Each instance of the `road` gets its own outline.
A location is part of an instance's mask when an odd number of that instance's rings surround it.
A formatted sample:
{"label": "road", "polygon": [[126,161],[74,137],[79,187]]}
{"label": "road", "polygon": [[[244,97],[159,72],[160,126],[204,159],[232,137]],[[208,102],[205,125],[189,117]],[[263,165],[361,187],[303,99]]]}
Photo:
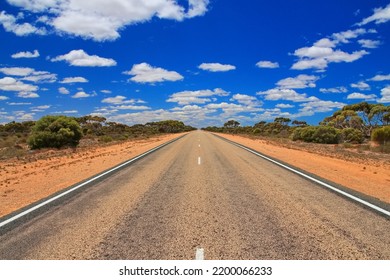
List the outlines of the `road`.
{"label": "road", "polygon": [[0,233],[0,259],[195,259],[196,248],[204,248],[204,259],[390,259],[390,219],[380,215],[248,152],[205,132],[196,131],[153,153],[109,177],[91,186],[34,217],[7,231]]}

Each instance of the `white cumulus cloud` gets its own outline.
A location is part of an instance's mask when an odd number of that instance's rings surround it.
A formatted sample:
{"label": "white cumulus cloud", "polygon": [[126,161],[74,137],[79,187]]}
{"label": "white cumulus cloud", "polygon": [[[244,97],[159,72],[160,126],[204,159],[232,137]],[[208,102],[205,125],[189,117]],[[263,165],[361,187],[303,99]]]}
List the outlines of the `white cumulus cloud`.
{"label": "white cumulus cloud", "polygon": [[106,98],[101,101],[103,103],[105,103],[117,105],[132,104],[141,103],[145,103],[145,101],[141,100],[131,99],[127,99],[127,97],[119,95],[116,95],[118,96]]}
{"label": "white cumulus cloud", "polygon": [[377,75],[369,79],[369,81],[386,81],[390,80],[390,74],[386,75]]}
{"label": "white cumulus cloud", "polygon": [[265,99],[274,101],[279,100],[283,100],[297,102],[303,102],[316,101],[320,100],[318,98],[313,96],[309,97],[305,93],[301,94],[292,89],[284,89],[277,88],[273,89],[269,89],[271,90],[257,92],[256,94],[259,95],[265,96]]}
{"label": "white cumulus cloud", "polygon": [[376,101],[383,103],[390,103],[390,86],[388,86],[384,88],[381,91],[381,95],[382,97]]}
{"label": "white cumulus cloud", "polygon": [[43,112],[48,109],[51,108],[52,105],[41,105],[39,106],[31,107],[31,111],[34,112]]}
{"label": "white cumulus cloud", "polygon": [[347,97],[347,99],[362,99],[368,101],[374,100],[378,97],[374,94],[366,94],[355,92],[350,94]]}
{"label": "white cumulus cloud", "polygon": [[203,16],[207,11],[208,10],[207,7],[209,3],[209,0],[189,0],[189,9],[186,15],[187,18],[190,18],[198,16]]}
{"label": "white cumulus cloud", "polygon": [[76,99],[79,98],[87,98],[92,96],[93,95],[83,92],[85,91],[82,91],[78,92],[74,95],[71,97]]}
{"label": "white cumulus cloud", "polygon": [[46,71],[34,71],[33,73],[23,78],[22,79],[22,80],[29,81],[36,83],[53,83],[57,81],[57,75]]}
{"label": "white cumulus cloud", "polygon": [[384,23],[390,20],[390,4],[383,8],[380,8],[374,9],[374,14],[366,18],[361,22],[357,25],[365,25],[371,22],[375,22],[377,24]]}
{"label": "white cumulus cloud", "polygon": [[5,68],[0,68],[0,72],[1,72],[6,75],[15,76],[26,76],[31,74],[35,71],[33,68],[23,67],[3,67]]}
{"label": "white cumulus cloud", "polygon": [[313,114],[321,112],[327,112],[331,111],[335,109],[340,109],[346,105],[345,103],[339,102],[329,101],[319,100],[315,100],[317,101],[313,101],[301,104],[298,106],[302,107],[299,111],[298,115],[307,116],[313,115]]}
{"label": "white cumulus cloud", "polygon": [[[324,71],[330,63],[339,63],[343,62],[350,63],[359,59],[370,53],[365,50],[360,50],[349,53],[336,48],[337,45],[349,43],[351,39],[354,39],[366,33],[373,33],[375,30],[368,30],[361,28],[354,30],[349,30],[342,32],[332,34],[331,39],[325,38],[319,40],[310,47],[305,47],[295,50],[296,51],[292,54],[297,57],[298,61],[293,64],[291,68],[295,70],[316,69],[320,71]],[[369,42],[366,40],[361,42],[361,44],[365,44],[365,47],[374,45],[373,41]]]}
{"label": "white cumulus cloud", "polygon": [[296,89],[309,88],[307,87],[312,88],[316,87],[315,83],[318,79],[318,77],[313,75],[309,75],[301,74],[294,78],[291,77],[283,79],[277,82],[277,86],[281,87],[282,88]]}
{"label": "white cumulus cloud", "polygon": [[142,105],[120,105],[112,107],[113,109],[118,110],[147,110],[151,109],[150,107]]}
{"label": "white cumulus cloud", "polygon": [[5,68],[0,68],[0,72],[10,76],[19,76],[23,77],[22,80],[29,81],[37,83],[52,83],[56,81],[57,79],[57,75],[46,71],[37,71],[32,68],[24,67],[3,67]]}
{"label": "white cumulus cloud", "polygon": [[[174,0],[155,0],[151,1],[129,0],[90,0],[86,1],[74,0],[7,0],[10,4],[40,15],[40,23],[44,24],[62,34],[66,33],[72,35],[79,36],[86,39],[92,39],[96,41],[114,40],[120,37],[119,31],[127,26],[148,21],[155,17],[162,19],[167,19],[181,21],[187,18],[191,18],[204,15],[208,9],[209,0],[188,0],[188,9]],[[30,33],[37,32],[31,24],[30,29]]]}
{"label": "white cumulus cloud", "polygon": [[351,42],[349,41],[367,33],[374,33],[374,31],[372,30],[367,31],[367,30],[363,28],[359,28],[354,30],[349,30],[337,33],[333,33],[332,36],[336,44],[342,43],[346,44]]}
{"label": "white cumulus cloud", "polygon": [[34,26],[29,23],[18,23],[18,21],[23,17],[21,16],[16,17],[8,14],[4,11],[0,11],[0,22],[3,26],[6,31],[11,32],[18,36],[26,36],[31,34],[44,35],[47,33],[46,29],[44,28],[38,28]]}
{"label": "white cumulus cloud", "polygon": [[11,55],[11,57],[15,59],[22,58],[35,58],[40,56],[39,51],[37,50],[32,51],[34,52],[25,51],[19,52]]}
{"label": "white cumulus cloud", "polygon": [[58,88],[59,93],[66,95],[70,93],[68,89],[64,87],[59,87],[61,88]]}
{"label": "white cumulus cloud", "polygon": [[17,95],[18,97],[23,98],[37,98],[40,96],[37,93],[33,92],[29,92],[21,91],[23,92],[19,92]]}
{"label": "white cumulus cloud", "polygon": [[378,48],[381,43],[381,42],[377,40],[361,39],[362,40],[358,40],[358,43],[364,48],[368,48],[372,49],[374,48]]}
{"label": "white cumulus cloud", "polygon": [[279,64],[278,62],[264,61],[260,61],[256,63],[256,66],[260,68],[268,68],[272,69],[275,68],[279,68]]}
{"label": "white cumulus cloud", "polygon": [[295,51],[294,55],[298,56],[299,58],[297,62],[290,68],[296,70],[315,69],[323,70],[327,68],[329,63],[339,63],[343,62],[350,63],[357,60],[361,58],[366,55],[370,53],[364,50],[356,51],[349,53],[339,50],[334,50],[330,48],[322,48],[312,47],[310,48],[303,48]]}
{"label": "white cumulus cloud", "polygon": [[64,84],[69,83],[86,83],[89,81],[83,77],[67,77],[65,78],[61,81],[59,82]]}
{"label": "white cumulus cloud", "polygon": [[353,88],[358,88],[360,90],[370,90],[370,86],[366,83],[361,81],[357,83],[352,83],[351,86]]}
{"label": "white cumulus cloud", "polygon": [[335,87],[333,88],[322,88],[321,87],[320,92],[325,93],[344,93],[348,92],[347,88],[345,87]]}
{"label": "white cumulus cloud", "polygon": [[203,63],[199,65],[198,68],[206,71],[215,72],[225,72],[233,70],[237,69],[236,68],[234,65],[217,63]]}
{"label": "white cumulus cloud", "polygon": [[230,94],[229,93],[219,88],[217,88],[213,90],[208,89],[204,90],[190,91],[184,91],[175,93],[170,96],[166,101],[169,102],[175,102],[179,104],[179,105],[198,104],[204,104],[208,102],[212,101],[211,98],[213,96],[227,96]]}
{"label": "white cumulus cloud", "polygon": [[263,103],[260,101],[254,96],[247,95],[243,94],[234,94],[230,100],[231,101],[235,101],[241,104],[243,104],[247,106],[253,107],[257,106],[261,106]]}
{"label": "white cumulus cloud", "polygon": [[126,99],[126,97],[124,96],[116,96],[114,97],[106,98],[102,100],[102,103],[116,104],[120,104],[124,102]]}
{"label": "white cumulus cloud", "polygon": [[12,91],[29,92],[33,92],[39,89],[38,88],[38,87],[34,85],[24,83],[15,79],[11,77],[5,77],[1,79],[0,80],[0,90],[7,91]]}
{"label": "white cumulus cloud", "polygon": [[296,106],[289,104],[279,103],[281,104],[277,104],[276,106],[277,108],[286,109],[293,108]]}
{"label": "white cumulus cloud", "polygon": [[129,80],[139,83],[151,83],[169,81],[178,81],[184,79],[184,77],[178,73],[174,71],[169,71],[165,69],[158,67],[151,66],[150,64],[144,62],[139,64],[134,64],[130,71],[123,72],[123,74],[132,75],[133,77]]}
{"label": "white cumulus cloud", "polygon": [[54,62],[59,61],[65,61],[72,66],[95,67],[107,67],[114,66],[117,64],[115,60],[108,58],[98,57],[100,56],[95,55],[91,55],[87,54],[84,50],[78,49],[80,50],[73,50],[66,54],[58,56],[50,60]]}

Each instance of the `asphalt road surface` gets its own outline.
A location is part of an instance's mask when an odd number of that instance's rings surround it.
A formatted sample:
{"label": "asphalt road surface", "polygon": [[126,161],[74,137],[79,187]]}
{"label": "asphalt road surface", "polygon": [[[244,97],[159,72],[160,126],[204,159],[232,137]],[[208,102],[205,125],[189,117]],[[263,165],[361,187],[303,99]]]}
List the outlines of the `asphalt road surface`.
{"label": "asphalt road surface", "polygon": [[0,233],[0,259],[195,259],[196,248],[203,248],[206,259],[390,259],[390,220],[355,203],[216,137],[208,133],[196,131],[153,153],[98,183],[88,187],[70,198],[11,229]]}

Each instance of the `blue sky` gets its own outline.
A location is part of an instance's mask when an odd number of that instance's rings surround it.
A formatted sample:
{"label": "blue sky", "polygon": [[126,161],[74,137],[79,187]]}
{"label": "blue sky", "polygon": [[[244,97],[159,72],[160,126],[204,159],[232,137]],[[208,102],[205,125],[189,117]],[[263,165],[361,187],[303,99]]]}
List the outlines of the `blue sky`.
{"label": "blue sky", "polygon": [[60,114],[79,116],[91,114],[104,116],[110,121],[132,124],[169,119],[175,119],[199,127],[214,125],[220,126],[229,119],[238,120],[243,125],[251,125],[262,120],[270,121],[281,116],[314,124],[346,105],[363,101],[390,104],[390,1],[368,0],[289,1],[217,0],[33,0],[2,0],[0,6],[0,122],[36,120],[45,115]]}

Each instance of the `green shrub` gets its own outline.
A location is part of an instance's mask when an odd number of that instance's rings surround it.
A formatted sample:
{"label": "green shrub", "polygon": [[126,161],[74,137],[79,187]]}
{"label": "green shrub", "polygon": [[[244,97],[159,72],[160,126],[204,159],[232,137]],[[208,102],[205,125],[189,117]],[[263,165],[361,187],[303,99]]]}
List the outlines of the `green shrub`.
{"label": "green shrub", "polygon": [[340,132],[339,130],[333,127],[325,126],[318,126],[320,127],[316,127],[316,129],[312,137],[313,137],[313,142],[317,143],[330,144],[336,144],[339,142]]}
{"label": "green shrub", "polygon": [[362,132],[360,130],[352,128],[346,128],[342,130],[341,133],[340,137],[342,142],[347,143],[359,144],[363,142],[364,140],[364,136]]}
{"label": "green shrub", "polygon": [[310,127],[301,128],[301,130],[300,134],[301,138],[300,140],[302,140],[306,142],[312,142],[314,141],[314,137],[313,136],[316,131],[316,127],[314,127],[308,126]]}
{"label": "green shrub", "polygon": [[332,127],[324,126],[312,127],[314,126],[310,126],[306,127],[296,128],[293,132],[291,137],[293,141],[301,140],[305,142],[311,142],[329,144],[334,144],[338,143],[340,134],[339,130]]}
{"label": "green shrub", "polygon": [[78,145],[81,138],[83,134],[79,124],[74,118],[63,116],[46,116],[38,120],[32,129],[32,132],[28,140],[28,143],[31,149],[50,148],[60,148],[64,146],[70,146],[74,147]]}
{"label": "green shrub", "polygon": [[298,127],[297,128],[296,127],[291,135],[291,138],[293,141],[302,140],[301,135],[302,128]]}
{"label": "green shrub", "polygon": [[374,129],[371,134],[371,140],[382,145],[385,145],[387,141],[388,143],[390,140],[390,126],[385,126],[383,127]]}
{"label": "green shrub", "polygon": [[253,130],[253,134],[260,134],[261,132],[262,131],[258,128],[256,128]]}

